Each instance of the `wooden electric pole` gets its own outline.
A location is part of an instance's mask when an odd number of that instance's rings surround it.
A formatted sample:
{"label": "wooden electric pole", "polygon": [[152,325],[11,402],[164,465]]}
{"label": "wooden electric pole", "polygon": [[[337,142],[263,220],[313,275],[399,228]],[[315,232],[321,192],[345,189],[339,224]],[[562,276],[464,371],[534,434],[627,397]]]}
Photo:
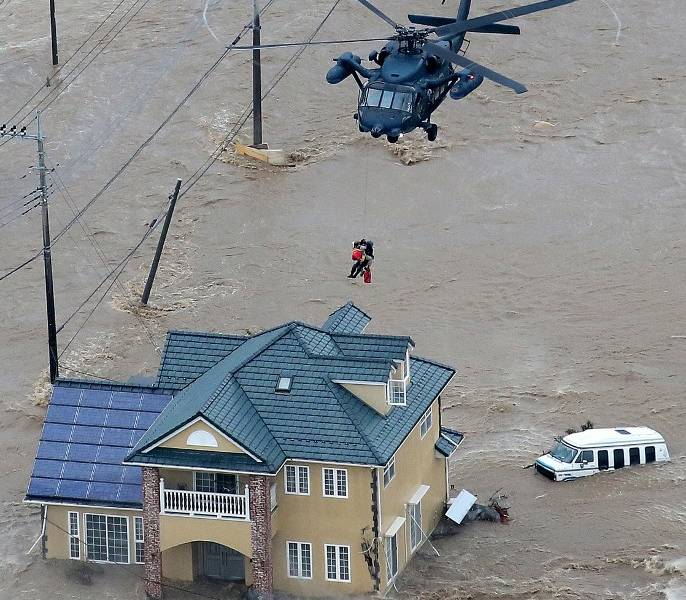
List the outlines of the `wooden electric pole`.
{"label": "wooden electric pole", "polygon": [[50,0],[50,19],[51,35],[52,57],[52,62],[53,66],[58,66],[58,57],[57,34],[56,26],[55,7],[55,0]]}
{"label": "wooden electric pole", "polygon": [[178,179],[173,193],[170,197],[170,204],[166,214],[165,219],[153,260],[141,299],[142,304],[147,304],[155,277],[170,224],[178,197],[182,180]]}
{"label": "wooden electric pole", "polygon": [[258,4],[258,0],[253,0],[253,23],[252,27],[253,33],[253,84],[253,146],[257,148],[261,147],[263,143],[262,130],[262,102],[261,79],[261,51],[259,47],[261,38],[260,31],[260,16]]}
{"label": "wooden electric pole", "polygon": [[51,251],[48,204],[47,169],[45,162],[44,139],[42,134],[41,121],[41,113],[37,110],[37,129],[36,134],[28,134],[25,126],[18,132],[14,126],[7,130],[4,124],[0,129],[0,138],[4,137],[35,140],[37,142],[39,181],[38,191],[40,200],[42,219],[43,249],[48,339],[50,380],[52,384],[59,375],[57,339]]}

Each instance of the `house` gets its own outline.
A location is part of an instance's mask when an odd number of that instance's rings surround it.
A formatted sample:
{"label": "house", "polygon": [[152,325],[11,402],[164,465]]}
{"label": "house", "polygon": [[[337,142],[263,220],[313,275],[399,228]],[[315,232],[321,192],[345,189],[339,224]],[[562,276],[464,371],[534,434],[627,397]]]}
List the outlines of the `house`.
{"label": "house", "polygon": [[437,524],[444,511],[448,493],[448,461],[463,437],[441,425],[440,395],[455,374],[453,369],[413,355],[414,343],[410,337],[364,334],[370,317],[350,303],[335,311],[320,328],[293,321],[249,337],[177,331],[169,332],[155,386],[145,387],[88,381],[58,380],[53,391],[25,501],[42,505],[44,555],[53,558],[143,564],[148,596],[161,598],[165,579],[190,580],[206,577],[245,582],[258,597],[268,597],[274,590],[308,596],[385,592]]}

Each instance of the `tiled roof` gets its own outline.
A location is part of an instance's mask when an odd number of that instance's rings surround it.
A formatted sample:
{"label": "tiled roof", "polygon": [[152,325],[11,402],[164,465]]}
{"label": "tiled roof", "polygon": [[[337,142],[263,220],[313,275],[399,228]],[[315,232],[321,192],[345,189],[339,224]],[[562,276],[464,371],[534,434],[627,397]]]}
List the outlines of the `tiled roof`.
{"label": "tiled roof", "polygon": [[[171,455],[156,449],[146,452],[164,437],[200,416],[252,453],[271,472],[275,472],[286,458],[291,458],[362,464],[385,464],[427,408],[453,375],[453,370],[423,359],[412,360],[412,379],[405,407],[394,407],[385,418],[372,410],[363,402],[333,382],[338,380],[386,382],[393,365],[404,359],[412,338],[396,336],[334,334],[297,322],[292,322],[236,343],[236,348],[177,394],[168,407],[138,443],[127,460],[134,463],[143,462],[151,452],[160,452],[172,461]],[[168,342],[163,363],[168,381],[175,379],[173,364],[166,357],[170,347],[188,363],[193,363],[193,352],[198,351],[205,361],[204,348],[183,347],[183,336],[174,331],[174,344]],[[290,393],[276,392],[276,384],[281,375],[292,379]],[[193,460],[194,456],[186,453],[184,460]],[[244,465],[245,470],[254,469],[254,465]]]}
{"label": "tiled roof", "polygon": [[323,330],[332,333],[346,333],[361,334],[369,323],[372,318],[352,303],[353,302],[349,302],[332,313],[331,313],[322,327]]}
{"label": "tiled roof", "polygon": [[53,389],[27,493],[26,500],[83,504],[104,504],[110,506],[137,507],[141,505],[141,468],[122,465],[123,459],[170,400],[171,396],[144,387],[81,381],[58,380]]}

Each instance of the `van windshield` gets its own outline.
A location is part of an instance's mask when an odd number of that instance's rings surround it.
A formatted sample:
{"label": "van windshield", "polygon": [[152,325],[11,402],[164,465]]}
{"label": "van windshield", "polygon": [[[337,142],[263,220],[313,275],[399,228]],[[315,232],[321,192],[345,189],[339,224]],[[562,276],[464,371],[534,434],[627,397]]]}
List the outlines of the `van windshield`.
{"label": "van windshield", "polygon": [[560,441],[550,453],[551,456],[562,462],[569,463],[573,461],[577,451],[572,448],[561,442]]}

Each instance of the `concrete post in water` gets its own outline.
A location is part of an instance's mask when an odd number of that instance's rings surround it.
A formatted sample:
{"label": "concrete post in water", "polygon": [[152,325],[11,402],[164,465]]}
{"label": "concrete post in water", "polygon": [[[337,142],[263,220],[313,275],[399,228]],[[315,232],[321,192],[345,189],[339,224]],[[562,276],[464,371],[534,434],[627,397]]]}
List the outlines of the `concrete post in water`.
{"label": "concrete post in water", "polygon": [[53,66],[58,66],[58,58],[57,35],[56,27],[55,8],[55,0],[50,0],[50,21],[51,35],[52,57],[52,62]]}
{"label": "concrete post in water", "polygon": [[257,48],[253,48],[253,143],[254,147],[261,147],[263,143],[262,132],[262,102],[261,79],[261,52],[259,48],[261,42],[260,29],[260,17],[258,5],[258,0],[253,0],[253,7],[254,11],[252,28],[253,30],[253,45]]}
{"label": "concrete post in water", "polygon": [[182,180],[177,178],[175,189],[170,199],[170,205],[167,211],[154,258],[153,259],[141,300],[142,304],[147,304],[160,259],[163,248],[178,196]]}

